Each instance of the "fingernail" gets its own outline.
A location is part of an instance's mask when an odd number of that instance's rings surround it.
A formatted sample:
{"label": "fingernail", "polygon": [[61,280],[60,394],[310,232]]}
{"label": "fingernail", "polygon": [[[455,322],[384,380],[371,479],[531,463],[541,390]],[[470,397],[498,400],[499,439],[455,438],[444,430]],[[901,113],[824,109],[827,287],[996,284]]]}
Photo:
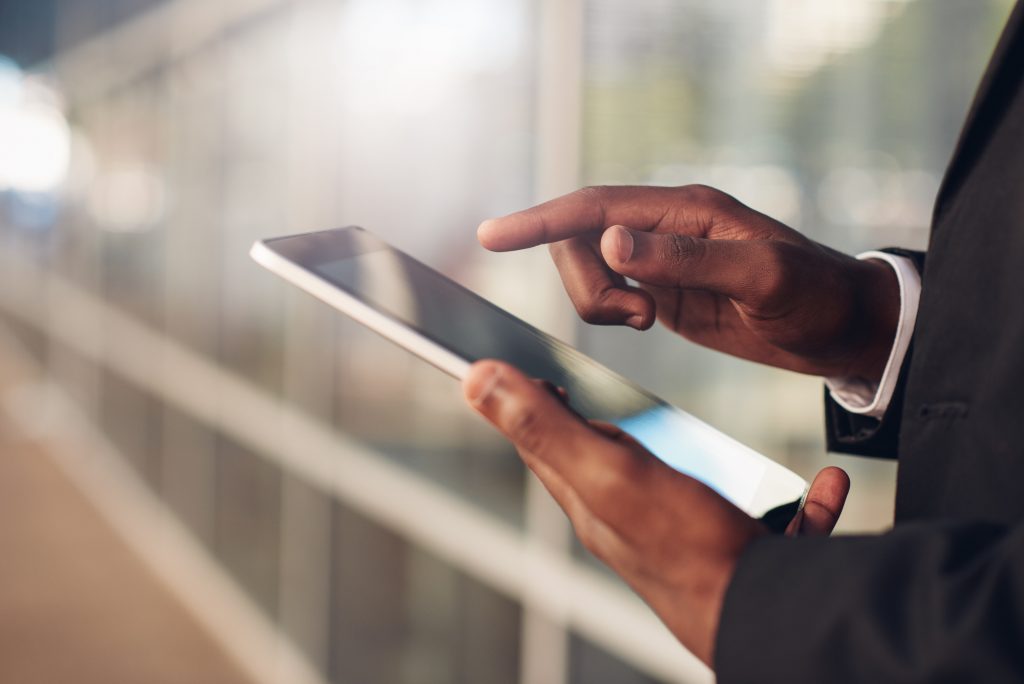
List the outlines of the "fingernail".
{"label": "fingernail", "polygon": [[620,226],[615,232],[614,241],[614,247],[616,255],[620,263],[624,263],[628,262],[632,255],[634,250],[634,239],[628,230]]}
{"label": "fingernail", "polygon": [[495,230],[495,219],[487,219],[478,226],[477,233],[477,238],[480,243],[486,246],[494,236]]}
{"label": "fingernail", "polygon": [[466,386],[466,396],[474,406],[478,407],[485,403],[493,393],[500,380],[500,372],[498,368],[492,365],[488,365],[484,369],[478,370],[473,372]]}
{"label": "fingernail", "polygon": [[643,316],[639,314],[631,316],[626,320],[626,324],[637,329],[641,329],[643,322]]}

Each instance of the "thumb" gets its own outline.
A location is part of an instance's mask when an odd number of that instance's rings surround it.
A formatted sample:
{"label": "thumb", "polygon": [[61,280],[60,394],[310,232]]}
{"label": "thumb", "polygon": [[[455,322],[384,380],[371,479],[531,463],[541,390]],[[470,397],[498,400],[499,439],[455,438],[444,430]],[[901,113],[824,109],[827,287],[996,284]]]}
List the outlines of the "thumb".
{"label": "thumb", "polygon": [[572,470],[567,462],[585,444],[592,444],[597,437],[592,428],[567,406],[561,398],[539,383],[535,382],[510,365],[498,361],[487,360],[474,363],[462,384],[466,400],[525,454],[546,461],[558,471]]}
{"label": "thumb", "polygon": [[832,532],[842,512],[850,486],[850,480],[846,472],[837,467],[831,466],[821,470],[814,479],[805,498],[804,506],[791,523],[786,532],[788,536],[827,536]]}
{"label": "thumb", "polygon": [[741,302],[756,303],[770,294],[782,277],[779,260],[784,244],[772,241],[750,240],[718,240],[699,238],[677,233],[659,233],[633,230],[622,226],[612,226],[603,233],[600,245],[603,258],[613,271],[642,283],[656,286],[713,291]]}

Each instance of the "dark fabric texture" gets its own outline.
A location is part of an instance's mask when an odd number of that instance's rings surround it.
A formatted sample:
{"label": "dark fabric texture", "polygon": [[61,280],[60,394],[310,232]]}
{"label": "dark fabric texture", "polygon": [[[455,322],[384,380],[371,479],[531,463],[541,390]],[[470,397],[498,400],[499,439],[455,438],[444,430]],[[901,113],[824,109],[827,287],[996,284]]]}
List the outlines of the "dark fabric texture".
{"label": "dark fabric texture", "polygon": [[720,682],[1024,682],[1024,253],[1024,9],[1018,0],[983,80],[937,198],[911,357],[902,371],[899,404],[873,425],[852,418],[833,404],[828,407],[829,445],[844,452],[899,457],[895,530],[878,536],[822,539],[768,538],[755,543],[742,557],[725,599],[714,659]]}
{"label": "dark fabric texture", "polygon": [[[716,665],[719,683],[823,683],[1020,682],[1024,671],[1024,571],[1024,529],[981,523],[931,523],[909,523],[884,536],[792,539],[773,535],[760,540],[746,550],[724,604],[725,627],[718,636]],[[752,612],[751,596],[758,604]]]}

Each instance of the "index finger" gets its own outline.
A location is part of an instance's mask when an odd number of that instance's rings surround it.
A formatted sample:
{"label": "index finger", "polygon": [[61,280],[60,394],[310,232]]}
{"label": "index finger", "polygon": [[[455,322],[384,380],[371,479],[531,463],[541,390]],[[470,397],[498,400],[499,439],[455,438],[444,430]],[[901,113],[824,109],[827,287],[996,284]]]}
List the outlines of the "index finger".
{"label": "index finger", "polygon": [[658,225],[672,205],[671,195],[676,188],[629,186],[600,186],[584,188],[525,210],[499,218],[489,219],[480,224],[477,232],[479,240],[484,247],[492,251],[508,251],[528,248],[542,244],[557,242],[592,231],[601,231],[615,224],[626,225],[636,230],[650,230]]}

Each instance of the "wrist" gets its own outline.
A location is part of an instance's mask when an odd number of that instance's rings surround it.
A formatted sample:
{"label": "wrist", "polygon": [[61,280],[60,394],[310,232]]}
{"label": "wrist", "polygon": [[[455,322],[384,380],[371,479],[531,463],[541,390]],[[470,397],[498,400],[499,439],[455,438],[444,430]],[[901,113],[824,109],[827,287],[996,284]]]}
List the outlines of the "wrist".
{"label": "wrist", "polygon": [[[769,535],[768,530],[757,521],[749,518],[734,533],[736,537],[720,547],[695,554],[685,581],[661,586],[659,591],[652,592],[645,597],[673,633],[694,655],[708,666],[713,667],[714,655],[725,598],[741,558],[746,549],[760,538]],[[667,610],[659,610],[659,602],[672,607]]]}
{"label": "wrist", "polygon": [[875,385],[880,382],[892,350],[899,322],[901,301],[899,281],[893,267],[880,259],[868,259],[858,262],[860,273],[859,301],[856,308],[863,332],[862,347],[848,373],[849,377],[861,378]]}

